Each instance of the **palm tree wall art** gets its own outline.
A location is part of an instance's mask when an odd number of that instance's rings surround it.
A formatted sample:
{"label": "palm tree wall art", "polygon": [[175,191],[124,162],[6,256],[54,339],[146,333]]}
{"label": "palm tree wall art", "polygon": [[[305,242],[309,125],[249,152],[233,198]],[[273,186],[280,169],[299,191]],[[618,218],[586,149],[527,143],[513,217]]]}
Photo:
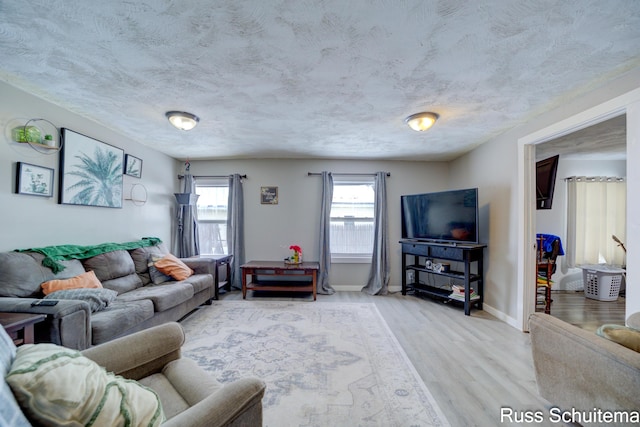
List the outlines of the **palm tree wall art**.
{"label": "palm tree wall art", "polygon": [[60,160],[60,198],[59,203],[66,204],[117,208],[122,208],[123,194],[123,150],[73,131],[62,128],[63,145]]}

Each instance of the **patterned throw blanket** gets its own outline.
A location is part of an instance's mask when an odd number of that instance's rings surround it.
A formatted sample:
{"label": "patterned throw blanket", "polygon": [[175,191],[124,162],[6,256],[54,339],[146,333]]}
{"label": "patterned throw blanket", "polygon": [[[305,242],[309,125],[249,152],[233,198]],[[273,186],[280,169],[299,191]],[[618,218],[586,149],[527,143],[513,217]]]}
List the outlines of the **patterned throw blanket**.
{"label": "patterned throw blanket", "polygon": [[77,259],[86,259],[101,254],[118,250],[130,250],[142,247],[155,246],[162,242],[161,239],[153,237],[145,237],[138,241],[122,243],[106,243],[88,246],[70,245],[49,246],[40,248],[16,249],[15,252],[36,252],[45,256],[42,262],[43,266],[50,268],[56,275],[66,267],[58,261]]}

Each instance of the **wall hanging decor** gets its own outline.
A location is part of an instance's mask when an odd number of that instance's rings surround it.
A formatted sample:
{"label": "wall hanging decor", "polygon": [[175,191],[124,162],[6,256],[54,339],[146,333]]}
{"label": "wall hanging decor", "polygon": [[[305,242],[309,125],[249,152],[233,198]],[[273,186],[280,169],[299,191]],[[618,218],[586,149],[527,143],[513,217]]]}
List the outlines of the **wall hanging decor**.
{"label": "wall hanging decor", "polygon": [[49,197],[53,196],[54,169],[44,167],[22,162],[17,162],[16,193],[21,194]]}
{"label": "wall hanging decor", "polygon": [[278,204],[278,187],[272,186],[262,186],[260,192],[261,204],[269,204],[273,205]]}
{"label": "wall hanging decor", "polygon": [[129,154],[125,154],[125,166],[124,173],[127,175],[138,178],[141,178],[142,172],[142,160],[136,157]]}
{"label": "wall hanging decor", "polygon": [[131,188],[129,189],[128,196],[125,196],[124,200],[131,201],[134,205],[139,206],[144,205],[147,201],[148,195],[146,187],[142,184],[136,184],[131,185]]}
{"label": "wall hanging decor", "polygon": [[34,150],[42,154],[54,154],[61,150],[61,146],[59,132],[56,126],[48,120],[40,118],[33,118],[17,126],[13,126],[11,130],[11,140],[15,142],[30,146]]}
{"label": "wall hanging decor", "polygon": [[65,128],[62,128],[62,135],[63,145],[60,158],[60,191],[59,204],[65,204],[117,208],[122,208],[123,202],[123,166],[124,150]]}

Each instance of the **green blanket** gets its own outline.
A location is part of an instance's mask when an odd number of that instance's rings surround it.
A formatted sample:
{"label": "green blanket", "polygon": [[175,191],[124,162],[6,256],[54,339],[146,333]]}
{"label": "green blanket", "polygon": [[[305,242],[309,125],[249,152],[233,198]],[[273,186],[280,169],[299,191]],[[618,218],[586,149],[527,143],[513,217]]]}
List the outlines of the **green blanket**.
{"label": "green blanket", "polygon": [[123,243],[107,243],[89,246],[69,245],[48,246],[40,248],[20,249],[14,250],[17,252],[36,252],[45,256],[42,262],[42,265],[49,268],[56,274],[66,267],[58,261],[77,259],[86,259],[101,254],[118,250],[130,250],[142,247],[155,246],[162,242],[161,239],[153,237],[145,237],[138,241]]}

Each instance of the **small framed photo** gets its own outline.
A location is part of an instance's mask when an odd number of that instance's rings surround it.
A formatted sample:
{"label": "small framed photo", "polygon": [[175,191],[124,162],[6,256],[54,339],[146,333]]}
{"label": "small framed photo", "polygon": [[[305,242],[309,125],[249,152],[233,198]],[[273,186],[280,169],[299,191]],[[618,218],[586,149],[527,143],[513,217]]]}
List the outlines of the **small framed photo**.
{"label": "small framed photo", "polygon": [[17,168],[16,191],[17,194],[23,194],[47,197],[53,197],[53,189],[54,169],[44,167],[17,161]]}
{"label": "small framed photo", "polygon": [[125,174],[131,176],[138,178],[141,178],[142,170],[142,160],[136,157],[129,154],[125,154]]}
{"label": "small framed photo", "polygon": [[278,204],[278,187],[272,186],[261,186],[260,196],[261,204],[268,204],[273,205]]}

